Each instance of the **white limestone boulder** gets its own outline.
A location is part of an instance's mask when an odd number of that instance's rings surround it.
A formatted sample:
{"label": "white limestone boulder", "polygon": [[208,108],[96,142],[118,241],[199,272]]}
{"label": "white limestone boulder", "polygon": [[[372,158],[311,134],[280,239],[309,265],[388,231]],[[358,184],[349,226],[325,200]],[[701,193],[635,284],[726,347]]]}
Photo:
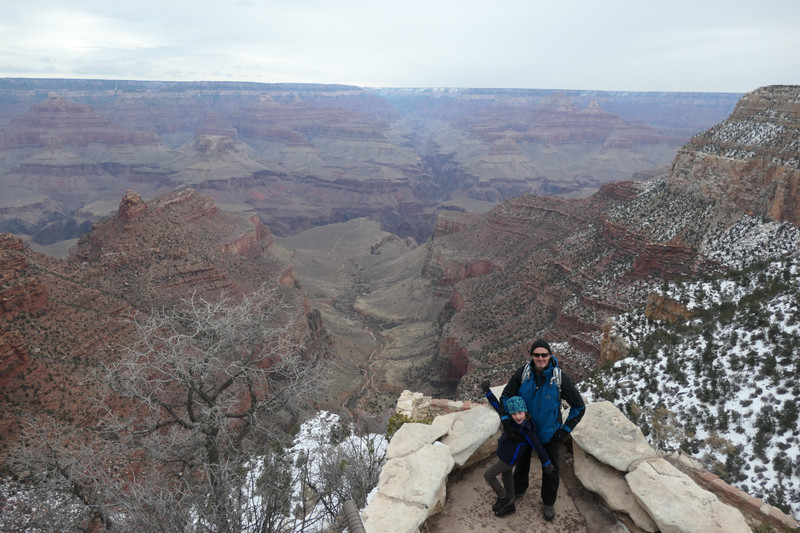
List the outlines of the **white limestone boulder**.
{"label": "white limestone boulder", "polygon": [[752,533],[743,516],[739,510],[723,503],[712,493],[698,486],[687,476],[665,460],[661,458],[639,463],[634,470],[626,474],[625,478],[634,496],[653,519],[662,533]]}
{"label": "white limestone boulder", "polygon": [[612,467],[598,461],[577,446],[573,446],[574,472],[585,488],[600,495],[610,510],[627,514],[638,527],[647,532],[655,533],[659,528],[647,512],[634,497],[625,479],[624,474]]}
{"label": "white limestone boulder", "polygon": [[419,392],[413,392],[405,389],[401,394],[396,404],[395,412],[407,416],[413,420],[418,420],[426,417],[431,405],[431,398]]}
{"label": "white limestone boulder", "polygon": [[500,426],[499,417],[493,409],[482,405],[477,405],[468,410],[441,415],[433,420],[432,425],[447,428],[447,434],[439,440],[450,449],[456,465],[464,466],[473,454],[477,450],[491,437],[496,434]]}
{"label": "white limestone boulder", "polygon": [[445,499],[447,477],[455,464],[449,448],[439,444],[427,444],[409,455],[387,461],[381,470],[376,493],[361,514],[367,533],[415,533],[428,516],[441,511]]}
{"label": "white limestone boulder", "polygon": [[377,493],[372,499],[367,507],[361,513],[362,523],[366,533],[419,533],[420,517],[427,515],[427,511],[416,505],[403,501],[397,501]]}
{"label": "white limestone boulder", "polygon": [[635,425],[617,408],[609,401],[587,404],[585,413],[581,421],[571,433],[572,438],[579,447],[599,461],[623,472],[627,472],[639,462],[646,459],[657,457],[657,454],[647,442],[639,428]]}
{"label": "white limestone boulder", "polygon": [[432,444],[442,437],[447,434],[448,429],[442,426],[437,426],[419,423],[405,423],[398,429],[392,437],[386,451],[386,456],[387,460],[403,457],[415,452],[427,444]]}

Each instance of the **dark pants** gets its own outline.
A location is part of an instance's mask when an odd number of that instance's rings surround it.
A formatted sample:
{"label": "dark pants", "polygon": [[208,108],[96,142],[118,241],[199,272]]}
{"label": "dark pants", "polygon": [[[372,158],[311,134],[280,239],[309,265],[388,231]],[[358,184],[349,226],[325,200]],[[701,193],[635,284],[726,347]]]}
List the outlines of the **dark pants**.
{"label": "dark pants", "polygon": [[[485,470],[483,475],[486,481],[494,491],[498,498],[502,499],[508,496],[514,499],[514,491],[512,471],[513,466],[506,463],[500,459],[496,459],[496,461]],[[500,474],[502,481],[502,485],[497,478]]]}
{"label": "dark pants", "polygon": [[[547,452],[554,467],[553,473],[547,474],[542,471],[542,476],[541,497],[544,505],[554,505],[557,495],[559,484],[559,463],[558,456],[560,443],[552,441],[543,445]],[[527,490],[529,483],[529,478],[532,448],[528,447],[521,455],[514,470],[513,477],[513,481],[515,494],[521,494]]]}

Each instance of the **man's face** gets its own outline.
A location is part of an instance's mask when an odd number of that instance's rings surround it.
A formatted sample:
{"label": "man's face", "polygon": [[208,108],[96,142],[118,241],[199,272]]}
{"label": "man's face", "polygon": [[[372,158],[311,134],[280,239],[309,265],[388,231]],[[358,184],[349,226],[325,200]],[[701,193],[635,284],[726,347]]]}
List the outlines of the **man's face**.
{"label": "man's face", "polygon": [[532,361],[534,369],[538,374],[548,367],[550,360],[550,355],[546,348],[540,347],[536,347],[531,356]]}

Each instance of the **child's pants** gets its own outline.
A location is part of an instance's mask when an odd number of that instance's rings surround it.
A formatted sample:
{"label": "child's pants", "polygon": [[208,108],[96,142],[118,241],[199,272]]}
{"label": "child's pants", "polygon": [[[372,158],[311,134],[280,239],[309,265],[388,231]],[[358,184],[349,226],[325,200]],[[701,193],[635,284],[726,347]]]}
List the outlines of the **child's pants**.
{"label": "child's pants", "polygon": [[[489,485],[494,491],[499,499],[505,498],[508,496],[514,499],[513,476],[513,466],[506,463],[499,459],[484,471],[484,478]],[[502,485],[497,478],[499,474],[502,479]]]}

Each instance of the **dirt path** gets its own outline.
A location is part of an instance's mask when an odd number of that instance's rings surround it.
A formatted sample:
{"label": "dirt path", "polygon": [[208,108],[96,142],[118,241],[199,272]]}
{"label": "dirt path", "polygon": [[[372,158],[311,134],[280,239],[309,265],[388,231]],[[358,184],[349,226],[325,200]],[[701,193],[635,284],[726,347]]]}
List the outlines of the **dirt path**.
{"label": "dirt path", "polygon": [[555,504],[556,516],[552,522],[546,522],[542,516],[542,505],[539,493],[541,474],[540,469],[532,468],[529,490],[516,503],[516,513],[505,517],[496,517],[490,508],[496,497],[483,478],[483,471],[495,458],[491,457],[467,469],[454,470],[448,478],[446,503],[443,512],[430,518],[420,529],[420,533],[486,533],[503,532],[518,533],[621,533],[630,531],[610,513],[594,501],[592,496],[582,489],[575,479],[572,467],[571,449],[566,446],[562,448],[561,467],[562,476],[558,499]]}
{"label": "dirt path", "polygon": [[360,229],[362,226],[364,219],[358,219],[358,225],[354,228],[349,230],[343,234],[339,236],[333,245],[333,247],[329,250],[325,256],[327,258],[331,256],[337,248],[340,242],[348,235]]}
{"label": "dirt path", "polygon": [[377,337],[372,329],[364,323],[364,327],[368,333],[379,346],[371,352],[368,359],[363,363],[356,366],[362,373],[364,378],[364,382],[360,390],[350,398],[352,399],[358,399],[359,407],[363,410],[365,409],[364,402],[367,396],[371,393],[376,394],[379,392],[374,383],[375,373],[374,364],[375,358],[385,349],[385,343]]}
{"label": "dirt path", "polygon": [[382,393],[375,384],[376,371],[374,367],[375,362],[380,356],[386,347],[386,343],[375,330],[374,325],[365,315],[355,309],[355,302],[358,296],[365,290],[366,284],[363,278],[363,272],[361,267],[357,262],[353,262],[355,270],[349,277],[352,281],[350,285],[336,301],[336,306],[340,309],[344,310],[349,318],[358,323],[377,346],[372,350],[366,360],[356,365],[363,378],[361,386],[347,400],[344,406],[348,410],[356,408],[366,411],[365,400],[371,395],[378,395]]}

